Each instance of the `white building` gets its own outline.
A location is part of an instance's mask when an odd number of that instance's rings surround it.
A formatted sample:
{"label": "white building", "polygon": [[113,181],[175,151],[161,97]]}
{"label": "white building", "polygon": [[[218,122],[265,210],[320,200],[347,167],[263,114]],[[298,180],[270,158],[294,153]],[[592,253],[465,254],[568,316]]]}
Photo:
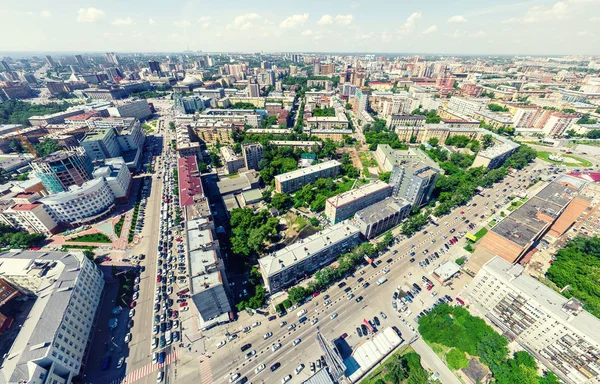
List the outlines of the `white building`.
{"label": "white building", "polygon": [[542,132],[548,135],[553,136],[560,136],[570,129],[575,122],[579,119],[579,115],[575,114],[567,114],[558,112],[556,113],[552,113],[542,128]]}
{"label": "white building", "polygon": [[57,228],[58,224],[54,219],[48,209],[41,203],[34,202],[27,204],[17,204],[10,208],[6,209],[2,214],[17,226],[26,230],[29,232],[41,233],[47,236],[51,236]]}
{"label": "white building", "polygon": [[103,275],[97,266],[80,252],[65,253],[59,252],[17,251],[0,253],[0,275],[12,285],[31,297],[35,297],[35,301],[16,338],[0,368],[0,383],[57,384],[68,384],[80,372],[86,349],[92,338],[91,332],[104,285]]}
{"label": "white building", "polygon": [[115,196],[104,178],[98,178],[86,182],[81,186],[72,186],[66,191],[47,196],[38,201],[47,207],[56,222],[68,224],[80,224],[95,220],[107,213],[114,207]]}
{"label": "white building", "polygon": [[93,174],[94,178],[104,178],[115,198],[122,198],[127,196],[132,178],[128,168],[124,160],[121,157],[117,158],[107,159],[104,163],[105,165],[94,170]]}
{"label": "white building", "polygon": [[142,99],[121,103],[118,105],[113,107],[107,108],[109,115],[115,117],[131,117],[136,118],[142,120],[147,118],[152,115],[152,112],[149,105],[146,100]]}
{"label": "white building", "polygon": [[524,268],[520,265],[513,265],[499,257],[493,257],[478,273],[469,287],[469,296],[471,303],[502,331],[506,337],[517,342],[534,355],[545,365],[567,383],[598,383],[600,378],[600,365],[596,356],[600,356],[600,320],[584,310],[580,302],[575,299],[568,299],[524,273]]}
{"label": "white building", "polygon": [[392,186],[380,180],[376,181],[362,186],[358,188],[334,196],[326,200],[325,213],[326,217],[333,223],[337,223],[353,216],[356,212],[391,196],[392,192]]}
{"label": "white building", "polygon": [[225,174],[232,174],[237,173],[239,169],[244,168],[245,164],[244,159],[236,155],[235,152],[229,147],[225,146],[220,148],[221,155],[223,159],[224,166],[224,170]]}
{"label": "white building", "polygon": [[471,98],[455,96],[452,96],[448,104],[448,108],[454,111],[471,117],[475,113],[487,109],[487,106],[490,101],[490,98]]}

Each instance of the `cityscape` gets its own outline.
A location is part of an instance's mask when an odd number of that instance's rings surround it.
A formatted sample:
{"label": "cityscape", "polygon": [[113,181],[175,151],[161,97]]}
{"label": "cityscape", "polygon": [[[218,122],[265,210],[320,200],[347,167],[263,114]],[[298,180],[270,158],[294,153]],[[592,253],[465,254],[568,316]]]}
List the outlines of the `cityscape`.
{"label": "cityscape", "polygon": [[[6,20],[0,58],[0,384],[266,383],[347,384],[600,383],[600,56],[588,51],[596,45],[600,6],[595,0],[493,5],[460,2],[451,10],[416,4],[414,11],[389,4],[389,14],[376,4],[354,2],[338,6],[306,4],[307,12],[267,9],[261,4],[220,15],[213,4],[203,10],[194,4],[183,5],[184,16],[150,3],[116,12],[112,4],[36,10],[0,9]],[[396,10],[394,33],[385,25]],[[43,36],[46,23],[57,24]]]}

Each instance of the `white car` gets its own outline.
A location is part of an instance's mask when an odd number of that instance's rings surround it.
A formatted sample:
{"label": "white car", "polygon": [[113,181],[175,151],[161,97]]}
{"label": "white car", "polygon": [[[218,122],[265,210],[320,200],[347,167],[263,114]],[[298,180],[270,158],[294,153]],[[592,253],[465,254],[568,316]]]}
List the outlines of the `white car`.
{"label": "white car", "polygon": [[337,313],[333,313],[330,317],[331,320],[332,318],[332,320],[336,318],[338,315]]}
{"label": "white car", "polygon": [[285,376],[283,379],[282,377],[281,383],[283,383],[281,384],[286,383],[292,379],[292,376],[290,375]]}
{"label": "white car", "polygon": [[157,375],[157,383],[161,383],[162,382],[164,378],[164,374],[163,371],[159,371]]}
{"label": "white car", "polygon": [[254,328],[257,327],[261,325],[261,322],[256,322],[251,325],[253,329]]}
{"label": "white car", "polygon": [[260,364],[260,365],[256,367],[254,371],[256,375],[262,371],[266,368],[266,365],[264,364]]}
{"label": "white car", "polygon": [[263,339],[264,337],[264,341],[265,340],[271,337],[273,334],[272,332],[268,332],[264,335]]}
{"label": "white car", "polygon": [[277,343],[273,344],[271,348],[273,352],[274,352],[281,348],[281,344],[280,343]]}
{"label": "white car", "polygon": [[137,300],[139,297],[139,292],[135,292],[132,297],[134,299],[132,300]]}
{"label": "white car", "polygon": [[250,359],[252,357],[256,355],[256,351],[255,350],[251,350],[253,351],[248,352],[245,356],[246,359]]}
{"label": "white car", "polygon": [[294,346],[298,345],[301,341],[301,340],[302,339],[298,338],[294,340],[293,343]]}
{"label": "white car", "polygon": [[135,314],[135,309],[132,308],[129,312],[129,316],[130,318],[134,316]]}
{"label": "white car", "polygon": [[295,368],[295,374],[298,375],[305,367],[305,365],[304,364],[300,364],[299,366]]}
{"label": "white car", "polygon": [[158,362],[158,358],[159,354],[160,353],[157,352],[153,353],[152,362],[152,363],[156,363]]}
{"label": "white car", "polygon": [[218,349],[226,345],[226,340],[223,340],[217,344],[217,349]]}
{"label": "white car", "polygon": [[311,322],[312,325],[314,325],[318,323],[318,318],[314,318]]}
{"label": "white car", "polygon": [[229,382],[232,383],[236,380],[241,376],[239,373],[236,373],[234,374],[230,377]]}

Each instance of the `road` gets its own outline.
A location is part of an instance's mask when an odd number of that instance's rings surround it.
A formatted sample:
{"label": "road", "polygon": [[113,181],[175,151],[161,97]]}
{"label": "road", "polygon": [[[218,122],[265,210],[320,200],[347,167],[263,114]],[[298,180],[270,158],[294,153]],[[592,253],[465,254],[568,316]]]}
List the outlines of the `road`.
{"label": "road", "polygon": [[[440,227],[428,226],[428,234],[420,232],[394,246],[378,260],[384,260],[376,269],[366,266],[344,280],[356,297],[363,296],[364,300],[358,304],[354,299],[348,300],[345,292],[335,284],[315,299],[299,308],[290,311],[286,316],[270,322],[265,317],[258,315],[253,316],[247,324],[234,323],[224,327],[216,334],[205,340],[205,344],[212,353],[210,360],[210,369],[202,368],[202,383],[227,381],[235,372],[255,383],[275,383],[288,374],[293,374],[292,383],[300,382],[310,376],[309,365],[321,353],[315,341],[315,330],[317,325],[330,341],[345,333],[349,334],[345,341],[353,349],[366,339],[357,337],[355,329],[363,319],[371,319],[377,315],[382,322],[382,327],[396,325],[402,331],[404,339],[412,339],[414,329],[417,325],[414,318],[420,311],[432,305],[435,299],[425,290],[408,306],[413,315],[403,322],[391,308],[392,296],[397,286],[417,282],[421,284],[421,275],[430,275],[434,268],[446,260],[453,260],[466,253],[462,248],[464,240],[453,246],[450,251],[421,271],[417,263],[425,258],[422,251],[429,248],[429,254],[440,249],[445,241],[443,236],[448,236],[451,228],[456,230],[455,235],[460,232],[476,232],[481,225],[472,230],[468,229],[459,212],[464,211],[465,218],[475,223],[483,221],[480,217],[485,211],[489,212],[494,203],[511,194],[514,185],[507,186],[503,183],[495,186],[497,190],[487,190],[486,197],[475,196],[472,201],[476,206],[459,208],[442,219]],[[449,382],[456,380],[453,375],[434,354],[430,351],[423,364],[436,371]],[[463,274],[460,284],[456,283],[449,287],[434,287],[439,297],[446,294],[456,297],[471,278]],[[304,308],[308,310],[308,322],[298,325],[296,312]],[[386,276],[389,281],[381,286],[375,284],[387,264],[391,270]],[[235,332],[240,336],[220,349],[216,349],[217,344]],[[247,334],[239,331],[244,327],[257,320],[263,323]],[[297,327],[292,331],[278,325],[282,320],[289,324],[296,323]],[[322,296],[331,295],[332,303],[324,308]],[[298,376],[292,372],[301,363],[307,366]],[[266,364],[266,370],[255,375],[254,369],[261,364]],[[355,280],[362,278],[371,285],[365,289]],[[282,344],[282,348],[273,353],[270,347],[276,342]],[[256,356],[246,360],[244,354],[252,350],[256,350]],[[268,367],[277,362],[282,364],[273,374]],[[244,353],[239,349],[248,342],[253,346]],[[303,341],[295,347],[291,342],[298,337]],[[418,344],[417,348],[423,351],[429,350],[425,344]],[[410,254],[414,250],[416,260],[410,264]],[[273,336],[266,340],[262,339],[267,332],[272,332]],[[381,310],[388,316],[384,321],[379,314]],[[316,325],[310,325],[314,317],[319,319]],[[333,312],[338,314],[337,319],[329,319]],[[384,261],[392,258],[389,264]]]}

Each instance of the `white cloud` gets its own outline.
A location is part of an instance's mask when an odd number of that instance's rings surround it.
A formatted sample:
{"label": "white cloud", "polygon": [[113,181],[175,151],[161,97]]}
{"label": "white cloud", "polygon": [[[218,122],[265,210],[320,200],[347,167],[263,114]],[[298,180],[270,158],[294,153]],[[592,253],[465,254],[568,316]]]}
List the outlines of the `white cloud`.
{"label": "white cloud", "polygon": [[423,30],[423,34],[428,34],[435,33],[438,29],[436,25],[432,25],[429,27],[424,31]]}
{"label": "white cloud", "polygon": [[304,25],[304,24],[308,19],[309,14],[307,13],[303,13],[305,14],[297,14],[290,16],[283,20],[280,24],[280,28],[287,29],[297,28],[298,27]]}
{"label": "white cloud", "polygon": [[[573,6],[577,7],[578,5],[585,4],[598,3],[598,0],[570,0],[566,1],[559,1],[553,4],[550,8],[542,6],[536,6],[530,7],[524,17],[520,18],[511,18],[502,22],[507,24],[516,23],[523,23],[530,24],[552,20],[560,20],[564,19],[573,13]],[[600,17],[595,20],[589,20],[592,21],[600,21]]]}
{"label": "white cloud", "polygon": [[188,28],[192,26],[192,24],[190,21],[186,20],[180,20],[172,22],[174,25],[179,28]]}
{"label": "white cloud", "polygon": [[585,36],[589,35],[589,32],[587,31],[580,31],[576,34],[579,36]]}
{"label": "white cloud", "polygon": [[600,17],[598,16],[594,16],[596,17],[592,17],[588,20],[591,22],[600,22]]}
{"label": "white cloud", "polygon": [[320,25],[329,25],[333,23],[333,19],[331,15],[327,15],[327,14],[321,17],[318,23]]}
{"label": "white cloud", "polygon": [[133,21],[131,17],[126,17],[128,18],[120,19],[115,19],[112,23],[113,26],[119,26],[132,25],[133,23]]}
{"label": "white cloud", "polygon": [[207,16],[203,16],[198,19],[198,20],[202,29],[206,29],[212,24],[210,23],[211,17]]}
{"label": "white cloud", "polygon": [[352,2],[351,7],[351,8],[355,9],[359,7],[360,5],[360,3],[359,3],[355,1],[356,2]]}
{"label": "white cloud", "polygon": [[467,21],[467,20],[464,16],[460,15],[455,15],[448,19],[448,23],[466,23]]}
{"label": "white cloud", "polygon": [[304,36],[310,36],[314,33],[313,32],[312,30],[306,30],[302,32],[301,35]]}
{"label": "white cloud", "polygon": [[353,15],[349,14],[345,15],[341,15],[337,14],[335,18],[336,23],[340,25],[350,25],[353,21]]}
{"label": "white cloud", "polygon": [[233,29],[246,30],[250,29],[254,26],[254,22],[261,17],[256,13],[248,13],[246,14],[240,15],[235,18],[232,24],[227,25],[226,29]]}
{"label": "white cloud", "polygon": [[43,10],[40,12],[40,16],[45,17],[51,17],[52,15],[52,13],[48,10]]}
{"label": "white cloud", "polygon": [[155,25],[157,23],[154,19],[150,18],[148,20],[148,24],[153,25]]}
{"label": "white cloud", "polygon": [[76,20],[80,23],[92,23],[104,18],[106,15],[104,11],[100,9],[91,7],[87,8],[79,8]]}
{"label": "white cloud", "polygon": [[487,36],[487,33],[484,31],[481,30],[471,34],[471,37],[479,38]]}
{"label": "white cloud", "polygon": [[419,20],[420,20],[422,16],[421,12],[413,12],[407,19],[405,23],[400,26],[400,30],[398,31],[402,34],[407,34],[412,33],[415,29]]}

